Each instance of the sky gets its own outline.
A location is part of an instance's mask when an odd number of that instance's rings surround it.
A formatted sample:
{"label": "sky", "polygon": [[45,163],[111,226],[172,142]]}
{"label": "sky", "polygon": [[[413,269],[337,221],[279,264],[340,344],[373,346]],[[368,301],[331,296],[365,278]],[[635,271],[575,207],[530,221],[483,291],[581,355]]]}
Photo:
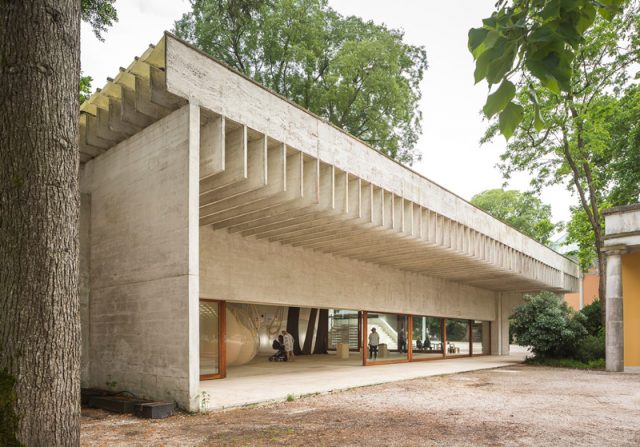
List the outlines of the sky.
{"label": "sky", "polygon": [[[505,147],[504,139],[500,137],[480,147],[479,141],[487,126],[480,113],[487,96],[487,84],[474,85],[473,75],[474,67],[472,58],[467,49],[467,33],[470,28],[479,26],[482,18],[490,16],[496,0],[451,0],[447,1],[423,0],[329,0],[330,6],[344,15],[354,15],[404,31],[406,43],[425,46],[429,67],[421,84],[422,96],[420,106],[423,116],[423,134],[417,145],[423,159],[412,168],[452,192],[468,200],[474,195],[485,190],[502,187],[504,181],[496,165]],[[175,20],[191,8],[187,0],[160,1],[140,0],[116,0],[119,20],[104,36],[104,43],[95,38],[89,26],[83,23],[81,59],[83,74],[94,77],[93,88],[102,87],[107,77],[115,77],[120,66],[126,67],[152,43],[158,43],[164,30],[171,30]],[[569,207],[576,201],[563,185],[545,189],[540,196],[543,201],[551,205],[554,221],[569,221]],[[528,190],[530,176],[523,174],[514,176],[506,186],[510,189]]]}

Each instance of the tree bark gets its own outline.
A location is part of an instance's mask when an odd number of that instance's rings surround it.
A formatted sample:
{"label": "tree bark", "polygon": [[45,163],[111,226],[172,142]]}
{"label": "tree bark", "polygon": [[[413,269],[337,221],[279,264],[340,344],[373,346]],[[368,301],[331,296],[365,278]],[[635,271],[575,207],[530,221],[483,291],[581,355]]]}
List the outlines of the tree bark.
{"label": "tree bark", "polygon": [[603,245],[597,241],[596,243],[597,249],[597,255],[599,275],[598,292],[600,305],[601,321],[602,327],[606,329],[606,255],[603,253],[602,248]]}
{"label": "tree bark", "polygon": [[79,444],[80,329],[78,291],[78,228],[79,206],[78,177],[78,91],[80,67],[80,2],[71,0],[28,1],[0,0],[0,255],[0,360],[1,396],[11,398],[0,403],[0,445],[75,446]]}

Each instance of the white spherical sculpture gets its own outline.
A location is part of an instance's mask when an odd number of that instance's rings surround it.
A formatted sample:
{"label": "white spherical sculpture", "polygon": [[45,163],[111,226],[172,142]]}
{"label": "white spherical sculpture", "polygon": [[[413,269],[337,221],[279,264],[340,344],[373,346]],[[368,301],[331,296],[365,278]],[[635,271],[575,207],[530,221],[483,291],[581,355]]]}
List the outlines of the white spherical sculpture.
{"label": "white spherical sculpture", "polygon": [[242,365],[252,360],[258,351],[259,345],[259,341],[258,334],[249,314],[241,308],[228,306],[226,310],[226,360],[228,366],[233,366]]}

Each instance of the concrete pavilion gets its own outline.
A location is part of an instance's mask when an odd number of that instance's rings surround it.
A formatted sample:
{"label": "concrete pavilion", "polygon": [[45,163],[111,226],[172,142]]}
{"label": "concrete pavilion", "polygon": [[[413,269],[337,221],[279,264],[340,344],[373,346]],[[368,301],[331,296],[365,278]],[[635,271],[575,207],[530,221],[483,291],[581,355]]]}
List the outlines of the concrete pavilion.
{"label": "concrete pavilion", "polygon": [[[202,379],[224,378],[227,365],[259,360],[261,351],[282,328],[299,328],[299,349],[310,354],[350,348],[367,364],[482,354],[508,355],[508,317],[525,292],[548,290],[560,293],[578,290],[578,265],[495,219],[459,197],[367,146],[362,142],[232,70],[167,33],[161,41],[132,62],[82,105],[80,118],[81,212],[82,386],[104,387],[107,382],[149,398],[175,400],[181,407],[197,411]],[[372,326],[381,332],[380,358],[367,359],[367,334]]]}

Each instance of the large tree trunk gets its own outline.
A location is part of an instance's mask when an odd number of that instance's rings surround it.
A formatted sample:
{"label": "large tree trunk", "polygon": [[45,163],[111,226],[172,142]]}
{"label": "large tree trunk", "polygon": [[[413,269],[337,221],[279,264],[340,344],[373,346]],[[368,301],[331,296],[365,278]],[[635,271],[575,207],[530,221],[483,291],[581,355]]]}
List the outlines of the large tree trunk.
{"label": "large tree trunk", "polygon": [[78,284],[78,228],[79,204],[78,181],[78,102],[80,25],[80,0],[0,1],[0,342],[0,445],[15,445],[16,440],[26,446],[70,446],[79,444],[79,377],[80,355]]}
{"label": "large tree trunk", "polygon": [[598,261],[599,279],[598,290],[600,306],[602,328],[606,328],[606,258],[605,254],[601,251],[602,245],[598,242],[596,242]]}

